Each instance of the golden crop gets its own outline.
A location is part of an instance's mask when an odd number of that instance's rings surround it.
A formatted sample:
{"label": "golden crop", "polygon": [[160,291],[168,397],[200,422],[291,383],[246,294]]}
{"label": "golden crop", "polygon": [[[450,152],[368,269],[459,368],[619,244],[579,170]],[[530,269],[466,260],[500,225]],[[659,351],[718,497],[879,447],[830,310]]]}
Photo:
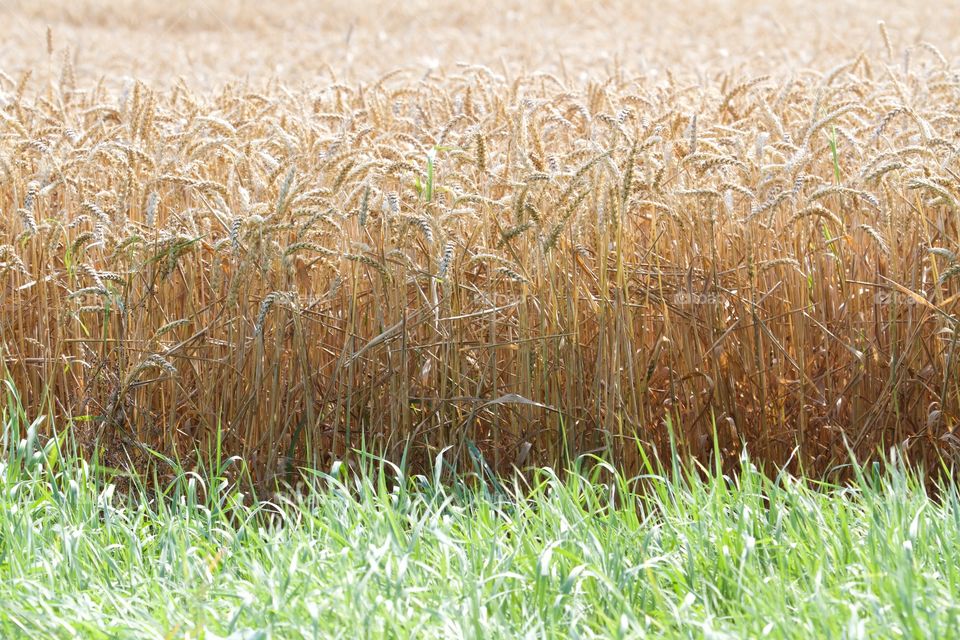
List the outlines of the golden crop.
{"label": "golden crop", "polygon": [[821,469],[845,458],[847,444],[859,453],[900,444],[919,457],[950,450],[960,410],[958,367],[960,76],[934,44],[897,45],[872,21],[873,45],[861,51],[837,47],[831,65],[809,70],[778,63],[737,66],[696,81],[691,73],[633,73],[627,62],[582,75],[589,55],[570,63],[576,72],[448,63],[439,71],[409,69],[353,81],[234,81],[226,70],[220,88],[101,81],[50,50],[50,70],[37,82],[26,68],[0,75],[0,356],[29,413],[72,422],[84,441],[188,457],[221,436],[225,451],[243,455],[264,478],[304,463],[324,465],[360,446],[423,463],[450,445],[468,461],[479,450],[491,467],[560,463],[574,453],[602,452],[630,470],[638,464],[637,440],[665,448],[672,434],[685,453],[734,460],[744,446],[757,458]]}

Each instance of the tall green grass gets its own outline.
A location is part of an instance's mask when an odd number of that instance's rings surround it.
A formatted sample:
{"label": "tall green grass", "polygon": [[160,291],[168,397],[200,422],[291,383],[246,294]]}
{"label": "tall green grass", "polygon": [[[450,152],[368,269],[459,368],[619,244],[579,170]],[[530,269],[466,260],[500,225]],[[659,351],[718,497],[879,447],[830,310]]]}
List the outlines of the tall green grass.
{"label": "tall green grass", "polygon": [[3,459],[0,476],[0,636],[6,638],[362,638],[770,637],[957,637],[960,585],[960,495],[949,483],[936,501],[927,496],[918,477],[898,467],[861,473],[850,487],[823,486],[785,475],[771,479],[744,459],[736,478],[656,472],[629,481],[601,463],[576,467],[561,477],[547,468],[495,490],[479,482],[441,482],[438,477],[406,476],[383,462],[363,472],[306,473],[301,489],[268,502],[244,495],[241,484],[224,481],[226,464],[214,464],[205,477],[183,472],[169,485],[135,482],[121,493],[96,466],[71,457],[56,439],[41,447],[23,413],[9,408],[3,421]]}

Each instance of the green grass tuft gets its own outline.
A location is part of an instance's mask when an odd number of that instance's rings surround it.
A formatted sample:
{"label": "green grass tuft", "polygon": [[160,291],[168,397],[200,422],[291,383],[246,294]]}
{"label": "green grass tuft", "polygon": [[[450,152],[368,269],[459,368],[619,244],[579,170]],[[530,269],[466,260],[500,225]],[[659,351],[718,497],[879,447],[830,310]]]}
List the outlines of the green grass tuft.
{"label": "green grass tuft", "polygon": [[442,637],[446,638],[589,637],[957,637],[960,606],[960,498],[951,484],[937,501],[928,498],[917,476],[892,465],[889,471],[873,469],[848,488],[820,486],[785,475],[772,481],[745,460],[736,479],[673,477],[657,472],[629,482],[602,464],[584,465],[561,478],[546,468],[495,493],[421,476],[404,478],[386,464],[367,472],[310,473],[297,496],[257,502],[223,479],[223,469],[214,469],[208,479],[185,472],[158,494],[137,483],[122,495],[89,465],[62,452],[56,439],[42,446],[22,414],[12,413],[5,421],[0,488],[0,636],[7,638],[229,638]]}

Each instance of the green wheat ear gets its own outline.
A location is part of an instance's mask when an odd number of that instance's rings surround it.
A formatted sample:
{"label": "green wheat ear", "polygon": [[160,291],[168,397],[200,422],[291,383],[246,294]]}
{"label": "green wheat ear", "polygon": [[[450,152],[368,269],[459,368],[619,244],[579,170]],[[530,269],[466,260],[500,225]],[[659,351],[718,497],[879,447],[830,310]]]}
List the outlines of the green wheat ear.
{"label": "green wheat ear", "polygon": [[841,180],[837,146],[836,135],[836,126],[832,126],[831,129],[830,146],[832,154],[834,173],[837,184],[840,184]]}
{"label": "green wheat ear", "polygon": [[433,193],[434,173],[434,169],[437,150],[434,148],[427,152],[427,179],[425,189],[426,190],[425,199],[428,203],[432,201]]}

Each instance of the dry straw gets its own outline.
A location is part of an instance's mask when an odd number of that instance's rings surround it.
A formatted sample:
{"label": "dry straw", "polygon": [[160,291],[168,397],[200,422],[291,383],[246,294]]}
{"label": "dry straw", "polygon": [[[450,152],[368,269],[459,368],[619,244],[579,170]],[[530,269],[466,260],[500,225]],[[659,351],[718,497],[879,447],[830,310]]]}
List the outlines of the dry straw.
{"label": "dry straw", "polygon": [[[121,107],[107,89],[50,87],[31,95],[26,74],[14,86],[0,128],[0,296],[0,357],[32,414],[95,417],[103,444],[119,444],[121,430],[147,446],[184,458],[218,437],[266,479],[286,460],[323,466],[362,445],[424,465],[449,444],[466,460],[478,450],[492,467],[504,472],[525,445],[529,463],[560,464],[573,453],[601,452],[629,470],[639,469],[637,441],[735,461],[745,445],[755,457],[821,471],[846,458],[848,443],[865,456],[880,446],[909,445],[914,456],[935,456],[960,419],[957,361],[958,266],[956,118],[947,117],[942,93],[955,82],[948,60],[928,46],[930,64],[905,70],[890,64],[894,47],[881,24],[885,56],[864,56],[825,73],[677,85],[616,77],[582,86],[537,74],[508,79],[472,66],[439,79],[394,76],[368,86],[299,92],[271,84],[258,93],[229,87],[216,94],[156,93],[138,82]],[[930,428],[926,408],[935,404],[943,417]]]}

